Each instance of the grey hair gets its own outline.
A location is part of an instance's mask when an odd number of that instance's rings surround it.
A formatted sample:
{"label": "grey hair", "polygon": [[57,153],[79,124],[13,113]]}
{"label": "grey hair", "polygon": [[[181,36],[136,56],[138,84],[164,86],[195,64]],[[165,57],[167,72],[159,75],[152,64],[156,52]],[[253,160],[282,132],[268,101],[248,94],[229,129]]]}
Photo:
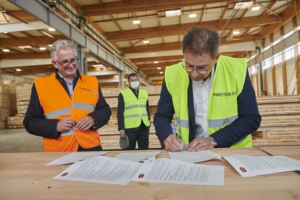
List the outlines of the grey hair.
{"label": "grey hair", "polygon": [[185,35],[182,42],[182,49],[183,53],[189,52],[195,55],[201,55],[204,53],[210,53],[213,59],[218,53],[218,52],[220,44],[220,39],[219,35],[215,30],[208,28],[204,28],[197,26],[192,28],[185,34]]}
{"label": "grey hair", "polygon": [[73,42],[69,40],[58,40],[52,44],[51,49],[51,58],[54,60],[56,60],[56,51],[60,49],[72,48],[73,49],[76,56],[77,56],[77,53],[74,42]]}

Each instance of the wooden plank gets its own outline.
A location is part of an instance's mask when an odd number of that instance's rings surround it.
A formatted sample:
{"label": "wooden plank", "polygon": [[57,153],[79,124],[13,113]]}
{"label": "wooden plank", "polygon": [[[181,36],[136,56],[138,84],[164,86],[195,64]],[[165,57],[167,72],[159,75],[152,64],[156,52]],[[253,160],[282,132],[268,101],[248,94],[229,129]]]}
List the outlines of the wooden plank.
{"label": "wooden plank", "polygon": [[263,104],[270,104],[287,103],[300,103],[300,95],[285,95],[281,96],[261,96],[256,98],[257,100],[258,105]]}
{"label": "wooden plank", "polygon": [[261,120],[260,128],[267,127],[279,127],[286,126],[284,127],[293,126],[299,126],[300,124],[300,115],[289,115],[285,116],[266,116],[262,117],[262,122]]}
{"label": "wooden plank", "polygon": [[296,114],[300,114],[300,104],[298,103],[293,103],[289,104],[267,104],[259,105],[258,104],[259,112],[262,116],[269,115],[283,115],[290,114],[288,115]]}

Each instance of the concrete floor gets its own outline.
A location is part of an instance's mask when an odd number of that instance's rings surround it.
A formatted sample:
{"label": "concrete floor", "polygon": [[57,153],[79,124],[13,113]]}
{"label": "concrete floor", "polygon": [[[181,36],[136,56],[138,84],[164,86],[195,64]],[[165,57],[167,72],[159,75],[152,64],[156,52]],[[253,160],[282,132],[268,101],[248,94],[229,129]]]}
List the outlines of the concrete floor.
{"label": "concrete floor", "polygon": [[29,134],[25,129],[3,129],[1,130],[0,131],[0,153],[7,153],[26,152],[43,152],[43,138]]}

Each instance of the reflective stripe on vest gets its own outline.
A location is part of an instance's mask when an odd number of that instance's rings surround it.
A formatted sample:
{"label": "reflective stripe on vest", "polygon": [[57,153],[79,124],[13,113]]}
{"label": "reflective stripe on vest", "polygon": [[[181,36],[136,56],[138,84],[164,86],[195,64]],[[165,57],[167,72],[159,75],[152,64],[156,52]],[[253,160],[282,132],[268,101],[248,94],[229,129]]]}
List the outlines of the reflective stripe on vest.
{"label": "reflective stripe on vest", "polygon": [[70,115],[71,113],[71,109],[69,108],[61,108],[63,109],[56,110],[52,112],[46,114],[45,117],[47,119],[54,119],[64,115]]}
{"label": "reflective stripe on vest", "polygon": [[221,119],[212,120],[208,119],[208,127],[215,128],[221,127],[226,124],[230,124],[238,118],[238,116],[237,115],[232,117]]}
{"label": "reflective stripe on vest", "polygon": [[140,105],[136,104],[134,105],[128,106],[123,109],[128,110],[134,108],[139,108],[137,107],[142,108],[146,108],[146,105]]}
{"label": "reflective stripe on vest", "polygon": [[88,104],[76,102],[73,102],[73,108],[82,109],[83,110],[87,110],[93,112],[95,110],[95,106]]}
{"label": "reflective stripe on vest", "polygon": [[120,91],[123,97],[124,101],[124,123],[125,129],[134,128],[140,126],[142,120],[145,125],[146,126],[150,126],[150,122],[148,118],[148,114],[146,109],[146,105],[148,100],[148,95],[146,91],[145,90],[139,89],[138,98],[135,96],[131,89],[127,88],[129,89],[122,90]]}
{"label": "reflective stripe on vest", "polygon": [[189,121],[187,120],[182,120],[178,117],[176,117],[176,120],[179,125],[184,128],[189,128]]}
{"label": "reflective stripe on vest", "polygon": [[[245,59],[238,59],[225,56],[220,56],[218,60],[218,65],[214,77],[209,99],[207,117],[208,131],[210,135],[231,123],[238,118],[237,102],[237,98],[243,88],[247,68]],[[189,144],[189,127],[188,104],[187,98],[188,94],[189,80],[188,75],[182,66],[182,62],[166,68],[165,76],[165,80],[167,88],[172,97],[173,105],[177,119],[179,133],[185,144]],[[250,133],[244,140],[233,145],[230,147],[252,147],[252,138]],[[181,82],[181,87],[177,85],[179,79]],[[224,80],[218,82],[214,80]]]}

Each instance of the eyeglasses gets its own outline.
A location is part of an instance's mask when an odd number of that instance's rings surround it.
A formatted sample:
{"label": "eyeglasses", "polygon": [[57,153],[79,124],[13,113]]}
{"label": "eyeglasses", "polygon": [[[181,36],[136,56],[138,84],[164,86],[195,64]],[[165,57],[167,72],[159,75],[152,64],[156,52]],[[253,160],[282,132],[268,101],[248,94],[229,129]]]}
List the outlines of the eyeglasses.
{"label": "eyeglasses", "polygon": [[206,74],[209,70],[209,69],[197,67],[196,68],[189,66],[183,64],[185,63],[182,63],[183,68],[185,68],[185,70],[189,73],[193,72],[195,70],[197,73],[202,74]]}
{"label": "eyeglasses", "polygon": [[68,67],[71,63],[73,66],[76,65],[78,62],[79,64],[79,59],[78,58],[74,58],[69,61],[66,61],[60,62],[56,60],[56,62],[63,66],[64,67]]}

